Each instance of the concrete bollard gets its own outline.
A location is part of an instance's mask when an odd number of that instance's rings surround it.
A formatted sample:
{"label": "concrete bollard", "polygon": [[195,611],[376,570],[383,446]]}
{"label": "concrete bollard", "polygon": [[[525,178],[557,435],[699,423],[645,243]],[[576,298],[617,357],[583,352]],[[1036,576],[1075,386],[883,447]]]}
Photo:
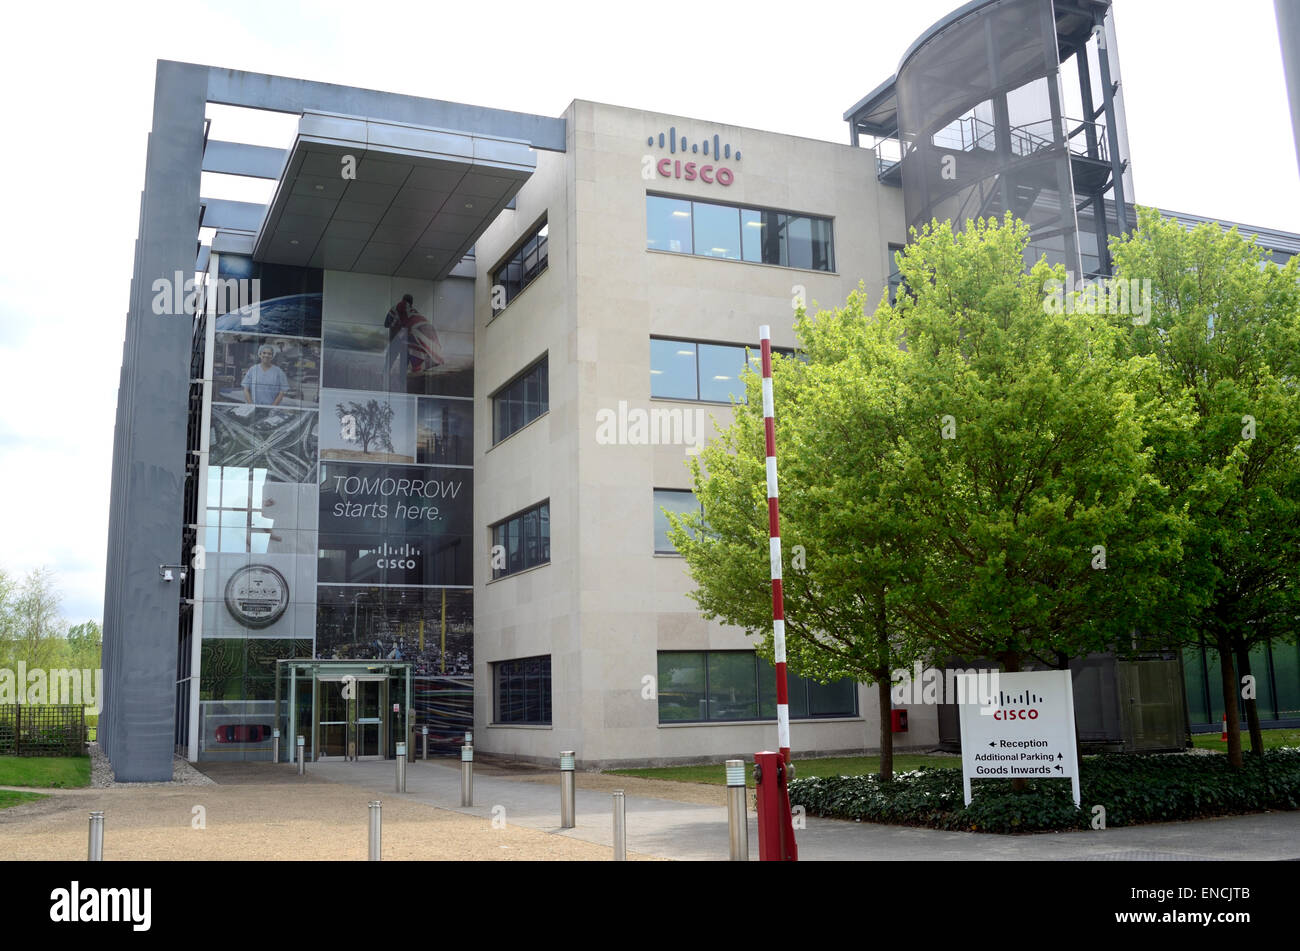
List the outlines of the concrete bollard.
{"label": "concrete bollard", "polygon": [[368,861],[380,861],[382,857],[381,830],[381,800],[371,800],[369,804],[369,848]]}
{"label": "concrete bollard", "polygon": [[613,805],[613,847],[614,851],[613,860],[618,861],[627,861],[626,837],[625,790],[617,790],[612,793]]}
{"label": "concrete bollard", "polygon": [[92,811],[89,815],[88,861],[103,861],[103,825],[104,813],[100,811]]}
{"label": "concrete bollard", "polygon": [[560,755],[561,785],[561,828],[574,828],[576,824],[575,809],[576,787],[575,764],[575,751],[562,751]]}
{"label": "concrete bollard", "polygon": [[749,861],[749,855],[745,768],[745,761],[740,759],[725,760],[730,847],[730,861]]}

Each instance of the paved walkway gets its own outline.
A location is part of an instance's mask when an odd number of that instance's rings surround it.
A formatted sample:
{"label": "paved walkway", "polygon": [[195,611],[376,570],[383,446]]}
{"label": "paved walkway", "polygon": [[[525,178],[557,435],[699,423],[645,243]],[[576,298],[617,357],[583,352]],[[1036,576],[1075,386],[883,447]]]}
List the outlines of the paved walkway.
{"label": "paved walkway", "polygon": [[[797,835],[801,860],[1241,860],[1300,859],[1300,815],[1300,810],[1097,831],[1012,836],[938,831],[811,818]],[[441,760],[409,764],[406,795],[395,793],[395,764],[390,761],[319,763],[307,767],[317,777],[365,788],[383,800],[408,799],[488,820],[498,816],[508,823],[609,847],[612,843],[612,801],[609,792],[580,788],[586,774],[579,774],[576,798],[576,829],[559,829],[559,789],[553,774],[485,775],[475,772],[474,807],[460,808],[460,767],[457,761]],[[686,860],[726,860],[729,849],[726,808],[627,794],[627,849],[647,855]],[[753,814],[749,818],[751,859],[757,859],[757,836]]]}

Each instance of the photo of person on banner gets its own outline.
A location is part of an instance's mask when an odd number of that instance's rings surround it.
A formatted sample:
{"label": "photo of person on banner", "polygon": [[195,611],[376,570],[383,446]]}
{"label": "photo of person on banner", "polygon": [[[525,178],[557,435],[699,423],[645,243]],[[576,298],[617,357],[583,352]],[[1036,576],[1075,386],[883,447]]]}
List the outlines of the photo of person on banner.
{"label": "photo of person on banner", "polygon": [[415,307],[412,295],[408,293],[390,309],[385,319],[385,325],[390,331],[390,340],[395,339],[401,330],[407,331],[407,373],[413,375],[423,374],[445,363],[441,351],[437,333],[431,320],[425,316]]}

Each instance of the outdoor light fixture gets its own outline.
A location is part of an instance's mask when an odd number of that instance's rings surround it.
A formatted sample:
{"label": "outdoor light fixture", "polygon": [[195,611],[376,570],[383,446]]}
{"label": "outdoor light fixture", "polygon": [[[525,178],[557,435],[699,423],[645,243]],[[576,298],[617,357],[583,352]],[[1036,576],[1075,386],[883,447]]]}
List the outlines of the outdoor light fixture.
{"label": "outdoor light fixture", "polygon": [[174,572],[179,573],[179,578],[182,582],[186,579],[187,569],[185,565],[159,565],[160,578],[165,582],[171,582],[176,579]]}

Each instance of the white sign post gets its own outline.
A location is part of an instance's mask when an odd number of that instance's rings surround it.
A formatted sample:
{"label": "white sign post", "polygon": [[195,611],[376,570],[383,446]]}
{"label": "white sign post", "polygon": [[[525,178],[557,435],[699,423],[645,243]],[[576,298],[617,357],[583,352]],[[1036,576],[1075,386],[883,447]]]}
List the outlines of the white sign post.
{"label": "white sign post", "polygon": [[972,778],[1071,778],[1075,806],[1081,806],[1071,674],[1067,669],[1033,672],[999,673],[996,679],[979,684],[975,675],[961,675],[964,682],[959,708],[965,805],[970,805]]}

